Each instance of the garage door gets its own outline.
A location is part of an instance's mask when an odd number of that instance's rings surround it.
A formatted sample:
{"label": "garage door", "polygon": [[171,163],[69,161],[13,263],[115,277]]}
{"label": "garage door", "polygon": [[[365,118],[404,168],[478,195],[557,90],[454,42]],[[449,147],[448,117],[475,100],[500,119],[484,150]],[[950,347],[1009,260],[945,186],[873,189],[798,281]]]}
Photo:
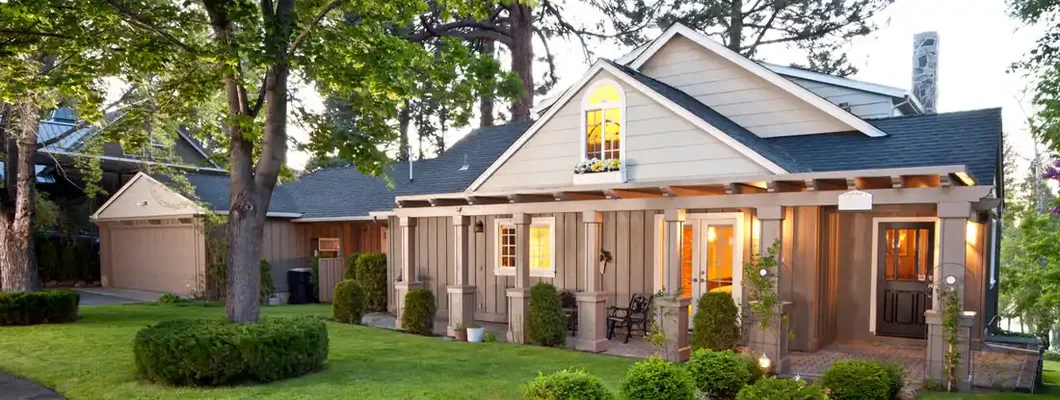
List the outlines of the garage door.
{"label": "garage door", "polygon": [[191,224],[174,225],[154,225],[124,226],[112,223],[108,243],[110,249],[111,279],[113,287],[172,293],[187,295],[195,285],[197,272],[201,270],[202,261],[200,255],[203,245],[202,234]]}

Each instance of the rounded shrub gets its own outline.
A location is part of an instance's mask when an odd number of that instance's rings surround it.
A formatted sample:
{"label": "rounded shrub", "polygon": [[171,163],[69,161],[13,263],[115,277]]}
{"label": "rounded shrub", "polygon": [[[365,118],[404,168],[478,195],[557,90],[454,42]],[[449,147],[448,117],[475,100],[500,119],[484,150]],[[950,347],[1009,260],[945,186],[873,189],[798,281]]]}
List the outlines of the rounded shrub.
{"label": "rounded shrub", "polygon": [[182,385],[206,386],[225,385],[248,381],[268,382],[302,375],[323,368],[328,355],[329,345],[326,325],[320,320],[311,318],[264,319],[257,323],[249,324],[234,323],[223,320],[187,319],[163,321],[140,330],[134,338],[133,348],[137,372],[140,376],[155,382]]}
{"label": "rounded shrub", "polygon": [[356,265],[357,261],[363,253],[355,253],[348,256],[344,270],[343,277],[344,280],[355,280],[359,278],[357,278]]}
{"label": "rounded shrub", "polygon": [[759,364],[758,359],[755,355],[749,352],[742,352],[741,357],[744,361],[748,370],[750,376],[748,384],[752,384],[756,382],[760,379],[765,375],[765,371],[761,368]]}
{"label": "rounded shrub", "polygon": [[601,379],[586,372],[578,370],[563,370],[547,375],[541,374],[535,379],[529,382],[523,389],[525,400],[564,400],[568,399],[589,400],[608,400],[614,397],[604,386]]}
{"label": "rounded shrub", "polygon": [[656,357],[652,357],[634,364],[627,372],[625,379],[621,385],[621,391],[625,399],[632,400],[692,400],[695,395],[695,387],[691,376],[687,370],[678,365]]}
{"label": "rounded shrub", "polygon": [[403,329],[409,332],[424,335],[432,335],[433,331],[434,317],[436,313],[436,307],[434,294],[431,291],[423,289],[416,289],[408,292],[405,298],[405,303],[403,311],[401,315],[401,322]]}
{"label": "rounded shrub", "polygon": [[80,298],[79,293],[68,290],[42,290],[44,291],[24,292],[0,293],[0,326],[17,325],[31,325],[49,323],[61,323],[75,321],[77,317]]}
{"label": "rounded shrub", "polygon": [[906,370],[905,365],[895,361],[877,362],[885,371],[887,374],[889,386],[889,398],[894,399],[898,398],[905,384],[905,374]]}
{"label": "rounded shrub", "polygon": [[818,382],[830,391],[831,398],[837,400],[890,400],[891,383],[887,370],[875,362],[860,360],[841,360],[832,363],[830,367],[823,372]]}
{"label": "rounded shrub", "polygon": [[530,291],[529,310],[526,323],[528,336],[531,343],[549,347],[560,347],[564,345],[567,336],[566,325],[566,318],[563,312],[559,293],[553,285],[545,282],[540,282],[532,286]]}
{"label": "rounded shrub", "polygon": [[369,312],[381,312],[386,311],[388,286],[387,281],[387,257],[385,253],[362,253],[357,259],[355,265],[355,273],[356,279],[360,282],[365,293],[365,309]]}
{"label": "rounded shrub", "polygon": [[692,335],[690,343],[693,350],[703,348],[715,350],[726,350],[734,348],[740,336],[738,309],[730,293],[710,292],[700,297],[693,320]]}
{"label": "rounded shrub", "polygon": [[705,349],[699,349],[692,354],[686,365],[693,379],[697,390],[714,398],[731,399],[750,381],[751,375],[743,358],[737,353],[730,350],[716,351]]}
{"label": "rounded shrub", "polygon": [[738,400],[827,400],[828,397],[823,389],[818,385],[808,385],[802,381],[784,379],[780,379],[773,377],[767,377],[756,382],[752,385],[746,386],[739,392],[736,398]]}
{"label": "rounded shrub", "polygon": [[338,283],[335,287],[334,298],[332,305],[333,318],[338,322],[356,324],[360,324],[364,308],[364,292],[359,282],[354,280],[346,280]]}

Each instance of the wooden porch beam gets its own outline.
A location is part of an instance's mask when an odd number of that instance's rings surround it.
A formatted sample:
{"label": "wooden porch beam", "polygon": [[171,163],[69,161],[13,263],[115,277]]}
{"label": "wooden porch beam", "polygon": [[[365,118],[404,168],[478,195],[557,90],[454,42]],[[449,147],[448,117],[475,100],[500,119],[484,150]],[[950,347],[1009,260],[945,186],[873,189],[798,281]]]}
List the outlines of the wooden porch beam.
{"label": "wooden porch beam", "polygon": [[738,182],[733,183],[726,184],[726,194],[743,194],[764,193],[768,193],[768,185],[765,183],[761,183],[762,186],[758,186],[748,183]]}
{"label": "wooden porch beam", "polygon": [[767,183],[768,193],[779,192],[798,192],[807,190],[807,186],[805,186],[805,181],[771,181]]}
{"label": "wooden porch beam", "polygon": [[664,196],[663,192],[657,189],[610,189],[605,191],[605,196],[612,199],[625,198],[639,198],[660,197]]}
{"label": "wooden porch beam", "polygon": [[427,201],[432,207],[443,206],[448,206],[463,205],[470,204],[466,198],[432,198]]}
{"label": "wooden porch beam", "polygon": [[941,187],[941,180],[939,175],[905,175],[900,177],[902,181],[902,187],[909,188]]}
{"label": "wooden porch beam", "polygon": [[700,185],[696,186],[665,186],[660,189],[667,193],[672,193],[672,196],[691,196],[714,195],[720,195],[728,193],[727,187],[720,185]]}
{"label": "wooden porch beam", "polygon": [[508,196],[508,200],[512,203],[523,203],[544,202],[548,202],[555,201],[554,197],[549,195],[529,194],[513,194]]}
{"label": "wooden porch beam", "polygon": [[396,203],[399,208],[420,207],[428,207],[432,205],[429,201],[421,200],[408,200],[396,199]]}
{"label": "wooden porch beam", "polygon": [[605,195],[600,192],[573,192],[566,191],[562,192],[557,192],[553,194],[555,200],[560,201],[572,201],[595,200],[601,200],[606,199]]}
{"label": "wooden porch beam", "polygon": [[812,179],[806,186],[811,187],[813,191],[825,191],[848,190],[852,187],[853,183],[852,178],[849,183],[846,179]]}
{"label": "wooden porch beam", "polygon": [[474,205],[493,204],[500,204],[507,203],[510,201],[506,198],[495,196],[468,196],[467,199],[468,204]]}
{"label": "wooden porch beam", "polygon": [[874,176],[872,177],[860,177],[854,178],[856,188],[859,190],[893,188],[893,183],[891,177],[887,176],[879,177],[881,176]]}

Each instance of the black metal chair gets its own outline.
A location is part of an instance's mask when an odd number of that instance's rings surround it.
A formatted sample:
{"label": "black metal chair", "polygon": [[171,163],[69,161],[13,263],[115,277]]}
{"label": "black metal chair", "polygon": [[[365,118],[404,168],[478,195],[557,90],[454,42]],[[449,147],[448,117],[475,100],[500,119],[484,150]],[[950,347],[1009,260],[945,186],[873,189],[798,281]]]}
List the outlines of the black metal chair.
{"label": "black metal chair", "polygon": [[638,293],[631,296],[628,308],[624,308],[612,306],[608,308],[609,314],[607,318],[607,338],[610,340],[613,336],[616,327],[621,328],[625,328],[627,333],[624,343],[628,342],[634,331],[639,329],[642,334],[646,335],[650,319],[652,296]]}
{"label": "black metal chair", "polygon": [[565,290],[560,293],[561,305],[567,321],[567,330],[571,332],[572,335],[577,335],[577,325],[578,321],[577,308],[577,302],[574,294],[569,291]]}

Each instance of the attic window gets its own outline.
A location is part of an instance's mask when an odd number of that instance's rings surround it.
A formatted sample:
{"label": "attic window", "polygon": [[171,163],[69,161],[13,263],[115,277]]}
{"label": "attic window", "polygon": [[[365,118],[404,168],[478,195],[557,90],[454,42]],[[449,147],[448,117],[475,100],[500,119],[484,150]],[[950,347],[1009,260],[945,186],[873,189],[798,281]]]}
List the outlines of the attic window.
{"label": "attic window", "polygon": [[622,160],[622,145],[624,134],[624,117],[625,111],[624,94],[620,86],[616,82],[606,79],[598,82],[589,88],[584,98],[582,107],[584,119],[583,139],[582,143],[584,160]]}

